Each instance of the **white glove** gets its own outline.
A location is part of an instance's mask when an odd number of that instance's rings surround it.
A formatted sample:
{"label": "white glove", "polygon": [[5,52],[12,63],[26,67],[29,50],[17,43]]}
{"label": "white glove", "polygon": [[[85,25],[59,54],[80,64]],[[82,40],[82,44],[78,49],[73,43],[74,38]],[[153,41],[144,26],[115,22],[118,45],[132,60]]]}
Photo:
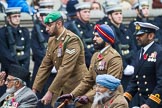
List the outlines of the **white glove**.
{"label": "white glove", "polygon": [[130,65],[127,65],[125,69],[124,70],[124,75],[130,76],[130,75],[134,74],[134,67]]}

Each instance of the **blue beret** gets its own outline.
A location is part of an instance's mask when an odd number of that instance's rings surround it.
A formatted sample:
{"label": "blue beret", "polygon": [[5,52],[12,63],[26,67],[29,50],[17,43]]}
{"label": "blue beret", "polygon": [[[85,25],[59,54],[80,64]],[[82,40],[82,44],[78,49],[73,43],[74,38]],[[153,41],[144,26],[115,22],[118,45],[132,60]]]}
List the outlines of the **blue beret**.
{"label": "blue beret", "polygon": [[96,83],[105,87],[111,90],[112,91],[114,91],[120,84],[120,80],[111,75],[105,74],[101,74],[103,75],[97,75],[96,79]]}
{"label": "blue beret", "polygon": [[114,32],[113,31],[108,25],[104,24],[100,25],[99,24],[95,25],[95,29],[94,27],[95,32],[98,32],[99,36],[106,42],[111,43],[109,44],[114,44],[115,38]]}

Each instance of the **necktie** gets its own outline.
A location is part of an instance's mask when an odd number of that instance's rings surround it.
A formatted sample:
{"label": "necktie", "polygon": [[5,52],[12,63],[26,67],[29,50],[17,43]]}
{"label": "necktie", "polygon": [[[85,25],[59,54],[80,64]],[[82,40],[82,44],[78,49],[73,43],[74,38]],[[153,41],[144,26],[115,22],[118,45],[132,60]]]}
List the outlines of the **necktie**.
{"label": "necktie", "polygon": [[140,56],[140,61],[143,57],[144,49],[142,47],[141,49]]}

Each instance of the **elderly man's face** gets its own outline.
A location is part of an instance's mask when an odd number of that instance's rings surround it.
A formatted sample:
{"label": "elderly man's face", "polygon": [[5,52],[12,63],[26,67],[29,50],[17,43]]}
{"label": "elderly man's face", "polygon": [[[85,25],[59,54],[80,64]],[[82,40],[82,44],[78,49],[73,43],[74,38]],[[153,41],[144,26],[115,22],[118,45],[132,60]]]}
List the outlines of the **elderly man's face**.
{"label": "elderly man's face", "polygon": [[104,41],[99,35],[96,31],[94,34],[93,42],[95,50],[101,50],[105,47],[106,43]]}
{"label": "elderly man's face", "polygon": [[112,96],[110,95],[111,91],[109,89],[103,86],[97,84],[96,87],[96,93],[94,97],[93,105],[101,104],[104,97],[105,98],[109,98]]}
{"label": "elderly man's face", "polygon": [[11,93],[13,93],[17,91],[16,88],[15,84],[16,86],[16,81],[19,80],[14,77],[10,75],[8,75],[7,80],[6,78],[5,84],[7,88],[6,92]]}

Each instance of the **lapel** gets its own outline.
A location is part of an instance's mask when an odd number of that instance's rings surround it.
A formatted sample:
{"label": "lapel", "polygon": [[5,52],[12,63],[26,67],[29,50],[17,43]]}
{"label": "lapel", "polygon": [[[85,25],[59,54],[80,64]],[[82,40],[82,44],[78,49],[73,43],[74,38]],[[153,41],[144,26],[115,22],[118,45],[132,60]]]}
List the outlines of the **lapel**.
{"label": "lapel", "polygon": [[[143,65],[147,60],[146,58],[144,61],[144,57],[143,55],[140,61],[139,59],[138,65],[139,64],[137,68],[137,73]],[[151,54],[154,49],[155,43],[153,43],[150,47],[145,53],[144,55],[147,54],[148,57],[150,54]],[[140,54],[139,53],[139,55],[140,55]],[[138,57],[139,57],[139,56],[138,55]]]}
{"label": "lapel", "polygon": [[15,97],[18,103],[19,101],[22,96],[25,97],[25,95],[24,95],[28,90],[28,88],[26,86],[23,90],[18,93]]}
{"label": "lapel", "polygon": [[[57,49],[61,41],[63,41],[66,37],[67,31],[66,29],[65,32],[61,35],[59,39],[57,41],[57,38],[54,38],[51,46],[53,47],[52,52]],[[62,43],[63,43],[64,42],[62,42]]]}
{"label": "lapel", "polygon": [[101,53],[99,51],[97,57],[97,62],[98,62],[104,59],[104,58],[108,53],[110,49],[111,46],[109,46],[106,50]]}

